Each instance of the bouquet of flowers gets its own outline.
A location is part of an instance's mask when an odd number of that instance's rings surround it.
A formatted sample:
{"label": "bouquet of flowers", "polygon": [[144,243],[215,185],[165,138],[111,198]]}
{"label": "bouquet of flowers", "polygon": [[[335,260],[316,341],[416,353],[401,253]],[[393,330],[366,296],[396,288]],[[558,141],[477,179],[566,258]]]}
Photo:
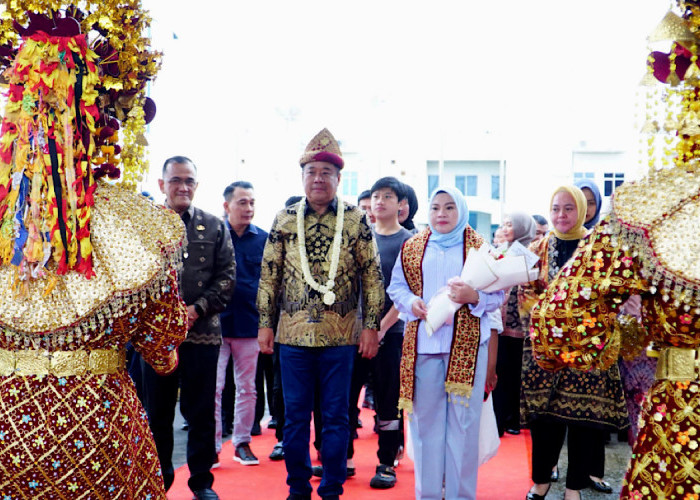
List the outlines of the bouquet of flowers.
{"label": "bouquet of flowers", "polygon": [[[538,275],[538,269],[533,269],[539,258],[516,240],[508,248],[504,245],[494,248],[487,244],[483,245],[478,250],[471,248],[468,253],[460,276],[453,277],[447,283],[451,284],[458,280],[467,284],[476,290],[486,292],[493,292],[507,289],[513,286],[535,280]],[[448,292],[450,288],[444,287],[428,302],[428,312],[426,320],[426,329],[429,336],[444,324],[450,322],[456,312],[462,305],[451,300]]]}

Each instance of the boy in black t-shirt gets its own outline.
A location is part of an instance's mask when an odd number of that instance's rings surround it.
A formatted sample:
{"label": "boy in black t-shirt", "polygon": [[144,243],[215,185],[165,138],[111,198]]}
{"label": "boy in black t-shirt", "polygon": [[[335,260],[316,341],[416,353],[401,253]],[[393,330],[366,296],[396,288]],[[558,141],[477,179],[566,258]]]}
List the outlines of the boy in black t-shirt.
{"label": "boy in black t-shirt", "polygon": [[371,209],[376,221],[373,229],[380,256],[385,290],[385,304],[379,332],[380,347],[376,357],[371,360],[371,366],[374,388],[375,407],[378,421],[378,454],[379,464],[376,469],[376,473],[370,482],[370,487],[384,489],[393,487],[397,481],[394,465],[401,439],[398,406],[400,380],[399,376],[403,337],[404,323],[399,318],[399,314],[386,292],[390,282],[393,267],[404,242],[413,234],[401,226],[398,221],[400,203],[406,196],[404,185],[393,177],[385,177],[378,180],[371,188]]}

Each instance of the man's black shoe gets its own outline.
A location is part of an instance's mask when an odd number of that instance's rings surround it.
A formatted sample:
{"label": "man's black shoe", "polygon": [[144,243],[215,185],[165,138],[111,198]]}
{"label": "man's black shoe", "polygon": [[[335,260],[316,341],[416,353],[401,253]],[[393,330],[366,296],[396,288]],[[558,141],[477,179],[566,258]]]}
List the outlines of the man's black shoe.
{"label": "man's black shoe", "polygon": [[505,429],[505,432],[512,435],[518,435],[520,434],[520,430],[516,428],[509,428]]}
{"label": "man's black shoe", "polygon": [[370,487],[377,489],[386,489],[394,487],[396,483],[396,474],[394,469],[390,466],[381,464],[376,467],[376,472],[375,476],[371,479],[370,483]]}
{"label": "man's black shoe", "polygon": [[193,500],[219,500],[219,496],[210,488],[204,488],[206,489],[197,490],[193,492]]}
{"label": "man's black shoe", "polygon": [[284,449],[283,444],[282,442],[278,442],[273,448],[273,450],[269,456],[270,460],[277,461],[283,460],[284,458]]}
{"label": "man's black shoe", "polygon": [[254,423],[251,430],[251,436],[257,436],[261,435],[261,427],[259,422],[254,422]]}
{"label": "man's black shoe", "polygon": [[277,427],[277,421],[275,418],[271,418],[268,423],[267,426],[268,429],[276,429]]}
{"label": "man's black shoe", "polygon": [[[312,469],[312,476],[321,478],[323,475],[323,467],[321,466],[313,466]],[[355,467],[346,467],[346,477],[353,477],[356,475],[356,471]]]}
{"label": "man's black shoe", "polygon": [[242,443],[236,447],[234,455],[234,460],[244,465],[259,465],[259,460],[253,453],[250,448],[249,443]]}

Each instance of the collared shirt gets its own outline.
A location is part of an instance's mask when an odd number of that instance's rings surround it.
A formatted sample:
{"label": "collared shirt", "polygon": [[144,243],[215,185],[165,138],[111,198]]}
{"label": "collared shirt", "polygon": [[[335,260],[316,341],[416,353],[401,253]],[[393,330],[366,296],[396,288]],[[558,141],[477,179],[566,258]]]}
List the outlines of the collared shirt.
{"label": "collared shirt", "polygon": [[[332,212],[333,214],[337,214],[338,202],[337,196],[336,198],[335,198],[331,201],[327,207],[327,210]],[[305,203],[305,217],[311,214],[312,214],[316,213],[309,203]]]}
{"label": "collared shirt", "polygon": [[250,223],[240,238],[226,219],[225,224],[229,230],[235,251],[236,269],[236,283],[232,298],[225,310],[220,315],[223,338],[257,338],[259,316],[256,303],[263,251],[269,233]]}
{"label": "collared shirt", "polygon": [[[257,304],[260,315],[259,328],[273,328],[279,307],[279,321],[276,340],[283,344],[313,347],[352,345],[357,343],[361,328],[378,330],[382,312],[384,291],[376,244],[363,212],[353,206],[335,200],[321,216],[312,209],[305,210],[304,225],[307,258],[311,275],[321,285],[328,280],[337,213],[342,210],[344,218],[339,264],[334,286],[335,302],[329,306],[324,304],[322,294],[312,289],[304,279],[297,237],[297,217],[298,203],[278,212],[265,246]],[[361,292],[363,305],[362,324],[357,314]]]}
{"label": "collared shirt", "polygon": [[[447,284],[448,280],[461,274],[463,263],[463,247],[459,245],[444,249],[429,241],[424,254],[422,265],[423,287],[423,299],[427,305],[431,298]],[[418,318],[412,314],[412,303],[420,298],[412,293],[405,278],[403,269],[401,255],[396,261],[392,274],[390,286],[387,290],[399,312],[407,315],[407,321],[413,321]],[[430,354],[449,353],[452,343],[454,324],[444,324],[429,336],[425,327],[425,322],[421,321],[418,328],[417,349],[417,354]],[[487,293],[478,291],[479,299],[477,305],[469,304],[471,314],[482,319],[480,323],[480,343],[484,343],[490,338],[492,324],[487,318],[487,313],[496,310],[503,301],[504,295],[502,291]]]}

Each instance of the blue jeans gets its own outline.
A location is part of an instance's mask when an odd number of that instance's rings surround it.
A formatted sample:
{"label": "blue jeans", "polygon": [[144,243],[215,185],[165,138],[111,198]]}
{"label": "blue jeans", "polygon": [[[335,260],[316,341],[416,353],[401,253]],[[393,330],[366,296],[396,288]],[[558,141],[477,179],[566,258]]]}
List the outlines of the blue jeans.
{"label": "blue jeans", "polygon": [[281,344],[279,351],[285,409],[284,442],[285,462],[288,474],[287,481],[291,494],[310,495],[312,491],[310,480],[312,473],[309,451],[311,413],[313,409],[315,386],[319,387],[323,427],[322,438],[323,475],[318,490],[319,496],[342,495],[346,474],[346,455],[350,431],[348,413],[350,386],[356,346],[314,347],[300,347]]}

